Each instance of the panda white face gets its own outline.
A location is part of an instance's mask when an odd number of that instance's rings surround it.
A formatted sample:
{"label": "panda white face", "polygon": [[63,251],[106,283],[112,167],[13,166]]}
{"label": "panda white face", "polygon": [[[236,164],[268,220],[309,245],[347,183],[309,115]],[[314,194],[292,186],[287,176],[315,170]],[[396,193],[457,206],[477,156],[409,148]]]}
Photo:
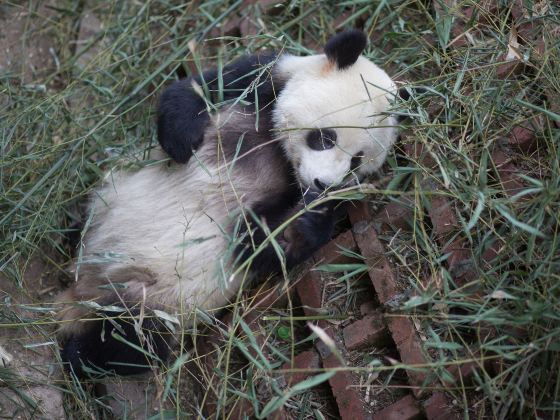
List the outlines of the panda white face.
{"label": "panda white face", "polygon": [[389,99],[393,97],[396,90],[394,83],[384,71],[361,55],[351,66],[341,69],[324,55],[305,57],[284,56],[278,64],[279,75],[287,81],[278,98],[274,114],[275,127],[287,156],[294,168],[296,176],[303,188],[323,189],[327,187],[342,187],[356,183],[380,168],[397,136],[396,118],[385,114],[390,106]]}

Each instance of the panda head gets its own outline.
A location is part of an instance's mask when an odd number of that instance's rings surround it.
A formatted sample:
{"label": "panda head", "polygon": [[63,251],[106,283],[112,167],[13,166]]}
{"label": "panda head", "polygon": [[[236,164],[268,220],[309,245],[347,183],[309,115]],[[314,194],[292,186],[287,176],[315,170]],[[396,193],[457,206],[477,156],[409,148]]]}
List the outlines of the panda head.
{"label": "panda head", "polygon": [[388,75],[383,70],[361,55],[366,43],[366,38],[362,31],[353,30],[338,34],[328,41],[325,47],[325,54],[302,57],[286,55],[279,61],[277,69],[285,84],[277,99],[273,115],[275,127],[284,150],[294,169],[296,177],[303,188],[319,189],[343,187],[357,183],[380,168],[386,157],[388,150],[397,138],[396,117],[386,114],[397,89]]}

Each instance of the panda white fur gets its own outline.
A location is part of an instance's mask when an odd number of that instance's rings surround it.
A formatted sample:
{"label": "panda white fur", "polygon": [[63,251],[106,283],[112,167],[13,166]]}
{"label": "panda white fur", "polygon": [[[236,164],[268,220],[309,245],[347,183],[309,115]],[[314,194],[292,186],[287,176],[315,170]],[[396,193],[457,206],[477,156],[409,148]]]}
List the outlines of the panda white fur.
{"label": "panda white fur", "polygon": [[[325,46],[325,54],[302,57],[289,55],[245,57],[224,68],[220,79],[215,69],[196,78],[177,81],[163,93],[158,112],[158,138],[163,149],[175,162],[148,167],[132,172],[116,171],[109,175],[91,203],[92,218],[83,239],[80,262],[75,266],[77,282],[59,298],[61,302],[92,301],[101,306],[111,305],[126,308],[122,313],[97,311],[90,305],[68,305],[61,313],[60,338],[63,358],[77,375],[83,375],[91,369],[126,374],[138,373],[147,362],[145,353],[137,351],[117,337],[148,350],[162,360],[167,356],[170,340],[163,322],[149,314],[155,309],[171,313],[187,314],[195,308],[213,310],[225,307],[247,279],[243,264],[251,256],[250,272],[263,276],[280,271],[282,257],[288,269],[307,258],[330,238],[335,220],[334,203],[327,201],[306,212],[275,237],[276,244],[269,243],[254,255],[269,233],[318,198],[323,190],[353,184],[380,168],[397,136],[396,119],[387,112],[396,87],[385,71],[360,55],[367,43],[363,32],[352,30],[335,35]],[[211,102],[230,101],[216,112],[208,112],[203,90]],[[124,315],[121,319],[86,321],[103,314],[111,316]],[[138,314],[144,314],[140,330]],[[245,94],[243,102],[234,100]]]}

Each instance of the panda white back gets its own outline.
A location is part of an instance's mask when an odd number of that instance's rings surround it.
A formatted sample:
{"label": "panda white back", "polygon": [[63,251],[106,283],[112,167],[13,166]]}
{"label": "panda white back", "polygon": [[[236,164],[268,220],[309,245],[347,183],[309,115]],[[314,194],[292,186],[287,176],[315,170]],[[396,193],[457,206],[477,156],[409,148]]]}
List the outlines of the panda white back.
{"label": "panda white back", "polygon": [[[387,74],[360,55],[366,43],[363,33],[349,30],[332,38],[325,47],[326,54],[308,57],[280,56],[250,56],[223,69],[224,85],[232,88],[222,93],[226,100],[236,98],[242,90],[250,90],[249,105],[224,106],[217,114],[209,115],[197,85],[202,79],[189,79],[176,82],[162,94],[158,120],[158,136],[161,146],[175,162],[143,168],[134,172],[117,171],[107,177],[92,203],[93,220],[83,239],[82,258],[76,266],[78,282],[59,298],[65,302],[90,300],[100,305],[122,305],[128,318],[157,309],[172,313],[188,314],[196,308],[214,310],[225,307],[246,279],[246,270],[236,270],[244,261],[251,261],[251,272],[266,277],[280,270],[281,265],[290,268],[307,258],[330,238],[335,220],[335,201],[323,202],[298,218],[274,239],[282,254],[269,242],[268,234],[322,195],[324,189],[354,184],[380,167],[397,135],[394,118],[386,114],[395,88]],[[60,314],[65,323],[60,331],[63,358],[78,375],[85,375],[88,367],[123,374],[138,373],[147,362],[145,352],[132,352],[128,344],[112,335],[125,335],[124,340],[153,352],[155,360],[165,360],[172,339],[163,322],[152,316],[142,321],[142,333],[138,334],[139,325],[125,319],[106,324],[112,334],[106,334],[104,321],[76,322],[81,318],[92,317],[96,311],[80,306],[69,306]],[[216,71],[208,71],[203,78],[209,91],[217,90]]]}

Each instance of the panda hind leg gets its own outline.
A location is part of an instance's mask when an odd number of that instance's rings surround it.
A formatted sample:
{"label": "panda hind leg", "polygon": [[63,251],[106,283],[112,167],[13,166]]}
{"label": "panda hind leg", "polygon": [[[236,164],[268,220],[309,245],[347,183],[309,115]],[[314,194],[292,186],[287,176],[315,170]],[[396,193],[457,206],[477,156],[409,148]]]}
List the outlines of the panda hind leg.
{"label": "panda hind leg", "polygon": [[67,368],[79,378],[91,376],[104,376],[109,374],[124,375],[131,375],[141,373],[166,360],[170,353],[174,336],[160,320],[152,317],[145,319],[140,326],[137,319],[133,320],[129,311],[119,314],[107,313],[91,314],[99,319],[83,321],[77,321],[80,325],[74,327],[72,332],[62,339],[61,357]]}
{"label": "panda hind leg", "polygon": [[[117,306],[122,308],[125,301],[109,293],[104,296],[99,296],[99,289],[94,287],[90,288],[97,291],[97,296],[79,289],[80,281],[75,286],[63,292],[57,299],[65,306],[58,314],[59,325],[58,336],[61,358],[66,368],[80,378],[103,376],[108,374],[129,375],[140,373],[167,359],[175,340],[175,336],[160,318],[156,317],[147,309],[141,318],[138,305],[129,304],[129,308],[125,308],[120,312],[115,310]],[[92,309],[82,304],[72,302],[93,301],[100,305],[100,309]],[[126,302],[133,302],[126,298]]]}
{"label": "panda hind leg", "polygon": [[[334,201],[328,201],[308,209],[288,226],[283,232],[275,238],[276,244],[283,250],[286,268],[290,269],[309,258],[316,251],[329,241],[333,233],[336,220],[341,217]],[[273,231],[299,211],[305,208],[315,200],[321,198],[319,193],[309,192],[305,198],[305,202],[300,202],[292,208],[283,209],[279,211],[276,203],[263,208],[254,208],[253,213],[259,218],[266,221],[268,228],[266,232],[260,225],[252,227],[252,235],[247,235],[241,243],[238,250],[242,261],[251,257],[252,262],[251,269],[259,275],[266,275],[272,273],[277,273],[281,271],[281,262],[279,258],[277,246],[270,243],[258,254],[253,255],[255,249],[252,244],[258,245],[267,240],[268,232]]]}

